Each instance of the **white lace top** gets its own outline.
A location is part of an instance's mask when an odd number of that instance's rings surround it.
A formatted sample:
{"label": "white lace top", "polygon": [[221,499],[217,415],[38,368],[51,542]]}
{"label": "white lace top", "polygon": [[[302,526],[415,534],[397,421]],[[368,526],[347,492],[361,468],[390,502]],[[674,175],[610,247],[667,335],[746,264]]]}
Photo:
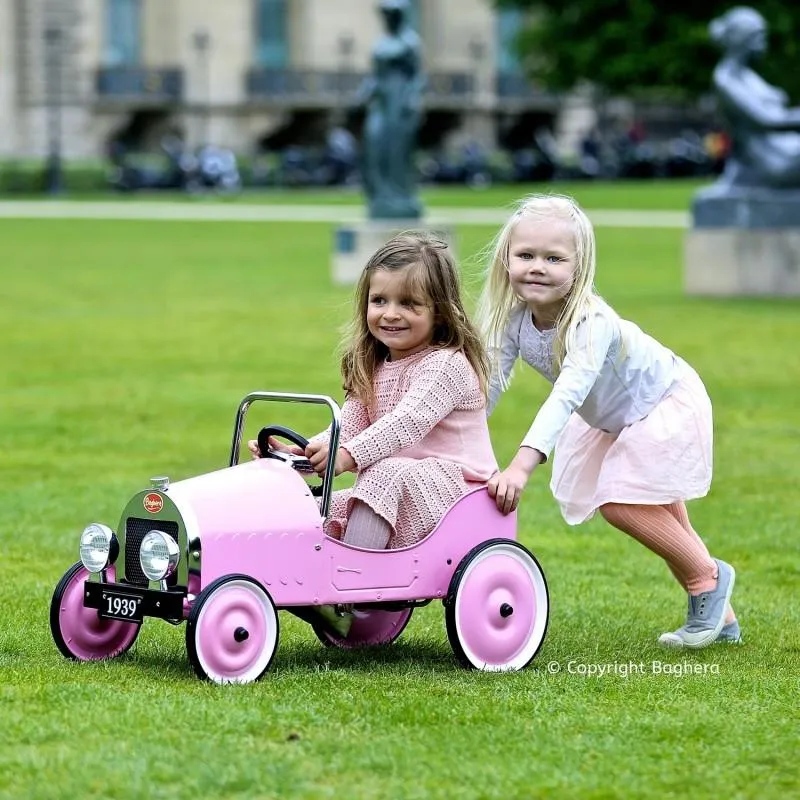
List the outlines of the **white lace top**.
{"label": "white lace top", "polygon": [[600,304],[590,317],[580,322],[577,331],[577,352],[567,352],[559,374],[555,374],[552,366],[555,329],[539,331],[534,324],[526,305],[513,312],[503,336],[489,390],[488,414],[492,412],[502,391],[499,373],[507,381],[518,358],[522,359],[553,384],[553,389],[537,414],[521,445],[536,448],[547,458],[572,413],[576,411],[590,426],[614,433],[645,417],[669,392],[680,377],[685,364],[671,351],[646,334],[633,323],[622,319],[605,304]]}

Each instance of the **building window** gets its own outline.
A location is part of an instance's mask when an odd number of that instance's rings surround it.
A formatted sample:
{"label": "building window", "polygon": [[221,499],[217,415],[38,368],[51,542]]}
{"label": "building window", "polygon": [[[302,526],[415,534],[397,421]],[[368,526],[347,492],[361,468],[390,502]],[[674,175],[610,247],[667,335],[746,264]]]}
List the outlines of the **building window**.
{"label": "building window", "polygon": [[288,63],[288,0],[255,0],[256,60],[260,66],[271,68],[285,68]]}
{"label": "building window", "polygon": [[518,9],[500,9],[497,16],[497,62],[498,72],[505,74],[522,74],[521,60],[517,50],[517,37],[523,25],[523,13]]}
{"label": "building window", "polygon": [[104,60],[107,66],[132,65],[139,63],[141,52],[141,0],[105,0],[105,35]]}
{"label": "building window", "polygon": [[408,16],[410,27],[414,30],[422,37],[422,20],[420,6],[420,0],[409,0],[409,16]]}

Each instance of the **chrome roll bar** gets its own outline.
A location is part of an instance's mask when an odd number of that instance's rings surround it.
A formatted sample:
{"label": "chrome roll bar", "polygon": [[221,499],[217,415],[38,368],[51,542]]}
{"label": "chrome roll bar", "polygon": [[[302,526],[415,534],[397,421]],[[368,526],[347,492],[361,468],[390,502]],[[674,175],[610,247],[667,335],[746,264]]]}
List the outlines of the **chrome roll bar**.
{"label": "chrome roll bar", "polygon": [[230,466],[234,466],[238,463],[241,444],[241,438],[248,409],[254,401],[288,402],[308,403],[322,405],[326,405],[331,413],[332,418],[330,430],[329,449],[331,456],[328,460],[323,478],[322,493],[320,505],[320,511],[323,517],[327,517],[330,505],[333,484],[335,463],[335,454],[338,450],[341,422],[341,411],[339,405],[330,397],[322,395],[259,391],[248,394],[240,403],[236,414],[230,459]]}

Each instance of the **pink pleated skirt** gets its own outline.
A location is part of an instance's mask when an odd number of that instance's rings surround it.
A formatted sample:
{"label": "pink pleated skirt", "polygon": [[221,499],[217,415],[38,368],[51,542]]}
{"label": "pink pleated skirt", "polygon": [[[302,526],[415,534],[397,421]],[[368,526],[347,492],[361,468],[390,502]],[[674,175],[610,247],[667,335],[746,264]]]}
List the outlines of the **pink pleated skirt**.
{"label": "pink pleated skirt", "polygon": [[711,484],[713,434],[711,402],[700,378],[692,368],[684,363],[682,377],[667,396],[644,418],[613,434],[591,427],[577,414],[573,414],[555,446],[551,482],[551,489],[568,524],[576,525],[591,518],[600,506],[610,502],[629,504],[660,505],[701,497],[707,494]]}

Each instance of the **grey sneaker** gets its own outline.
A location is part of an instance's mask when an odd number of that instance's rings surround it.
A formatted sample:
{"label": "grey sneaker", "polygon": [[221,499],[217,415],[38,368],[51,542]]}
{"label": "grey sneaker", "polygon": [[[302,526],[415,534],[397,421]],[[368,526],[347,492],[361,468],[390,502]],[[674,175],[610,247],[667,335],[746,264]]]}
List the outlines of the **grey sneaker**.
{"label": "grey sneaker", "polygon": [[732,644],[742,644],[743,642],[740,626],[738,620],[735,620],[731,623],[724,625],[716,641],[717,642]]}
{"label": "grey sneaker", "polygon": [[659,643],[668,646],[696,649],[703,648],[717,641],[724,627],[725,612],[732,593],[735,581],[735,571],[728,563],[715,559],[718,566],[718,575],[717,586],[714,590],[697,595],[689,595],[687,620],[684,626],[673,632],[666,633],[659,637]]}
{"label": "grey sneaker", "polygon": [[[738,620],[735,620],[728,624],[724,625],[714,643],[739,644],[743,643],[740,626]],[[682,648],[686,646],[683,637],[685,630],[685,625],[675,631],[662,634],[659,638],[659,643],[667,647]]]}

